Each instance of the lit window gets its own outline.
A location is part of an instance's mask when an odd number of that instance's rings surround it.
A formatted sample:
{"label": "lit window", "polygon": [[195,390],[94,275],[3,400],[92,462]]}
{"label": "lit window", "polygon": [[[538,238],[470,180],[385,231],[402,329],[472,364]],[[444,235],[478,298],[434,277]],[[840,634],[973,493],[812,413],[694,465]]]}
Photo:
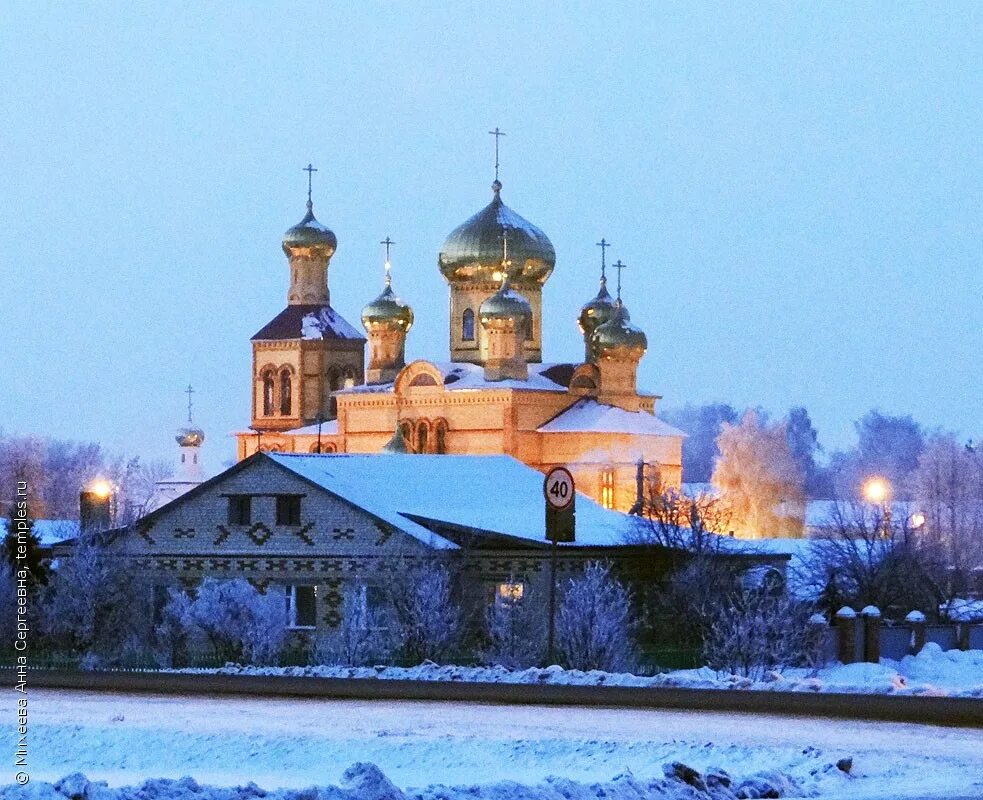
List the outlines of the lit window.
{"label": "lit window", "polygon": [[313,628],[316,624],[316,590],[315,586],[293,585],[285,586],[287,626],[291,628]]}
{"label": "lit window", "polygon": [[502,603],[516,603],[522,600],[526,588],[522,582],[506,582],[498,585],[496,591],[496,601]]}
{"label": "lit window", "polygon": [[601,474],[601,503],[604,508],[610,509],[614,508],[614,471],[611,469],[604,469]]}

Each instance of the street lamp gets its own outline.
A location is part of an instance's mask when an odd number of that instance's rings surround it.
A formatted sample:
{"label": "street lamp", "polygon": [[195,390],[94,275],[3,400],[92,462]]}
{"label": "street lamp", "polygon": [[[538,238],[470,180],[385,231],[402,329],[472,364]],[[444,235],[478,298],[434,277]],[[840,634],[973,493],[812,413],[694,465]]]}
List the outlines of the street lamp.
{"label": "street lamp", "polygon": [[921,530],[926,525],[926,515],[921,512],[916,512],[910,516],[910,524],[912,528],[917,531]]}
{"label": "street lamp", "polygon": [[882,477],[875,476],[867,479],[862,486],[862,492],[867,501],[872,504],[880,506],[882,513],[882,533],[885,537],[889,535],[891,528],[891,500],[892,488],[890,482]]}

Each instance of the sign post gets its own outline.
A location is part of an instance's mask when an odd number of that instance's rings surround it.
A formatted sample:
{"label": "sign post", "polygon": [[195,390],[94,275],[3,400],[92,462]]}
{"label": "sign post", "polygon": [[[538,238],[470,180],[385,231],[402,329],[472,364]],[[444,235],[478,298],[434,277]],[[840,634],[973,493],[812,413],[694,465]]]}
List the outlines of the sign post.
{"label": "sign post", "polygon": [[573,477],[569,470],[564,467],[554,467],[547,474],[544,480],[545,516],[546,537],[550,542],[550,582],[548,638],[548,658],[551,665],[555,662],[555,634],[557,541],[570,542],[575,541],[575,485]]}

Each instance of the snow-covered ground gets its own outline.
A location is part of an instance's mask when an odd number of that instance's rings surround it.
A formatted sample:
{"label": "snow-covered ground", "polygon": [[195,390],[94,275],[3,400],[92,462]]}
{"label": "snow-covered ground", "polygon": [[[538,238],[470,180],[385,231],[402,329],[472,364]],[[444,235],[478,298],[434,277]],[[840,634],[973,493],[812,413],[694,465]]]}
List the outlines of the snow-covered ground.
{"label": "snow-covered ground", "polygon": [[[705,798],[674,781],[662,785],[664,764],[679,761],[705,774],[717,766],[741,781],[763,771],[779,772],[795,784],[791,796],[832,798],[983,797],[983,750],[980,731],[894,723],[860,722],[744,714],[655,710],[483,705],[466,703],[405,702],[130,695],[35,689],[30,694],[29,764],[33,790],[8,792],[11,796],[48,797],[41,784],[78,771],[114,786],[135,785],[148,778],[193,778],[200,783],[228,787],[253,782],[267,789],[345,784],[344,771],[357,762],[374,763],[399,789],[420,789],[411,796],[429,798],[581,800],[587,798]],[[346,779],[355,792],[337,790],[319,796],[341,800],[381,800],[379,777],[371,768],[359,768]],[[192,797],[192,789],[155,784],[140,797]],[[10,691],[0,699],[0,714],[13,720],[16,700]],[[485,786],[480,792],[440,790],[436,786]],[[86,794],[87,800],[113,800],[106,791]],[[530,789],[501,785],[510,780]],[[544,783],[551,776],[562,776],[559,782]]]}
{"label": "snow-covered ground", "polygon": [[182,670],[182,672],[214,672],[229,674],[308,676],[338,678],[373,678],[377,679],[575,685],[650,686],[781,691],[833,692],[983,697],[983,651],[942,651],[937,644],[929,643],[915,656],[909,656],[899,661],[884,659],[878,664],[838,664],[815,670],[792,668],[771,672],[757,683],[738,676],[717,673],[707,668],[670,672],[648,677],[595,671],[564,670],[557,666],[514,671],[498,667],[473,667],[445,666],[429,663],[410,668],[390,667],[288,667],[280,668],[231,666],[214,670]]}

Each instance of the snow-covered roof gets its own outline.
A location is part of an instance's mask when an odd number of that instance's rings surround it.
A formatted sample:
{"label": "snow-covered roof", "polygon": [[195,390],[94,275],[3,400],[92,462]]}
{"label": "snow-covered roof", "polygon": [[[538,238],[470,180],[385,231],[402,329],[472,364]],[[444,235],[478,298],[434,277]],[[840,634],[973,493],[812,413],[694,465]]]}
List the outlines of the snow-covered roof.
{"label": "snow-covered roof", "polygon": [[685,434],[647,411],[633,412],[609,405],[603,404],[591,398],[583,398],[542,426],[538,430],[545,433],[578,433],[585,432],[620,433],[638,435],[673,436],[683,437]]}
{"label": "snow-covered roof", "polygon": [[[294,435],[317,435],[319,427],[317,423],[289,430],[284,433]],[[323,422],[320,426],[320,432],[322,436],[334,435],[338,433],[338,421],[335,419]]]}
{"label": "snow-covered roof", "polygon": [[[33,528],[34,533],[43,547],[48,547],[79,535],[79,523],[75,520],[35,520]],[[0,519],[0,536],[5,536],[8,529],[8,519]]]}
{"label": "snow-covered roof", "polygon": [[[279,464],[332,492],[401,527],[411,516],[537,542],[545,542],[543,486],[543,474],[508,456],[501,455],[489,456],[401,454],[315,455],[269,453],[269,457]],[[636,518],[604,508],[585,496],[578,495],[576,510],[576,546],[618,546],[628,543]]]}
{"label": "snow-covered roof", "polygon": [[255,340],[314,339],[331,339],[364,340],[364,336],[329,305],[313,304],[299,304],[288,306],[251,338]]}
{"label": "snow-covered roof", "polygon": [[[575,365],[563,363],[541,363],[528,365],[529,375],[527,380],[510,379],[497,381],[485,380],[483,366],[464,362],[430,362],[444,375],[444,388],[449,391],[459,391],[489,389],[509,389],[523,391],[539,391],[566,392]],[[382,393],[393,391],[393,382],[381,384],[356,386],[340,390],[336,394]]]}

